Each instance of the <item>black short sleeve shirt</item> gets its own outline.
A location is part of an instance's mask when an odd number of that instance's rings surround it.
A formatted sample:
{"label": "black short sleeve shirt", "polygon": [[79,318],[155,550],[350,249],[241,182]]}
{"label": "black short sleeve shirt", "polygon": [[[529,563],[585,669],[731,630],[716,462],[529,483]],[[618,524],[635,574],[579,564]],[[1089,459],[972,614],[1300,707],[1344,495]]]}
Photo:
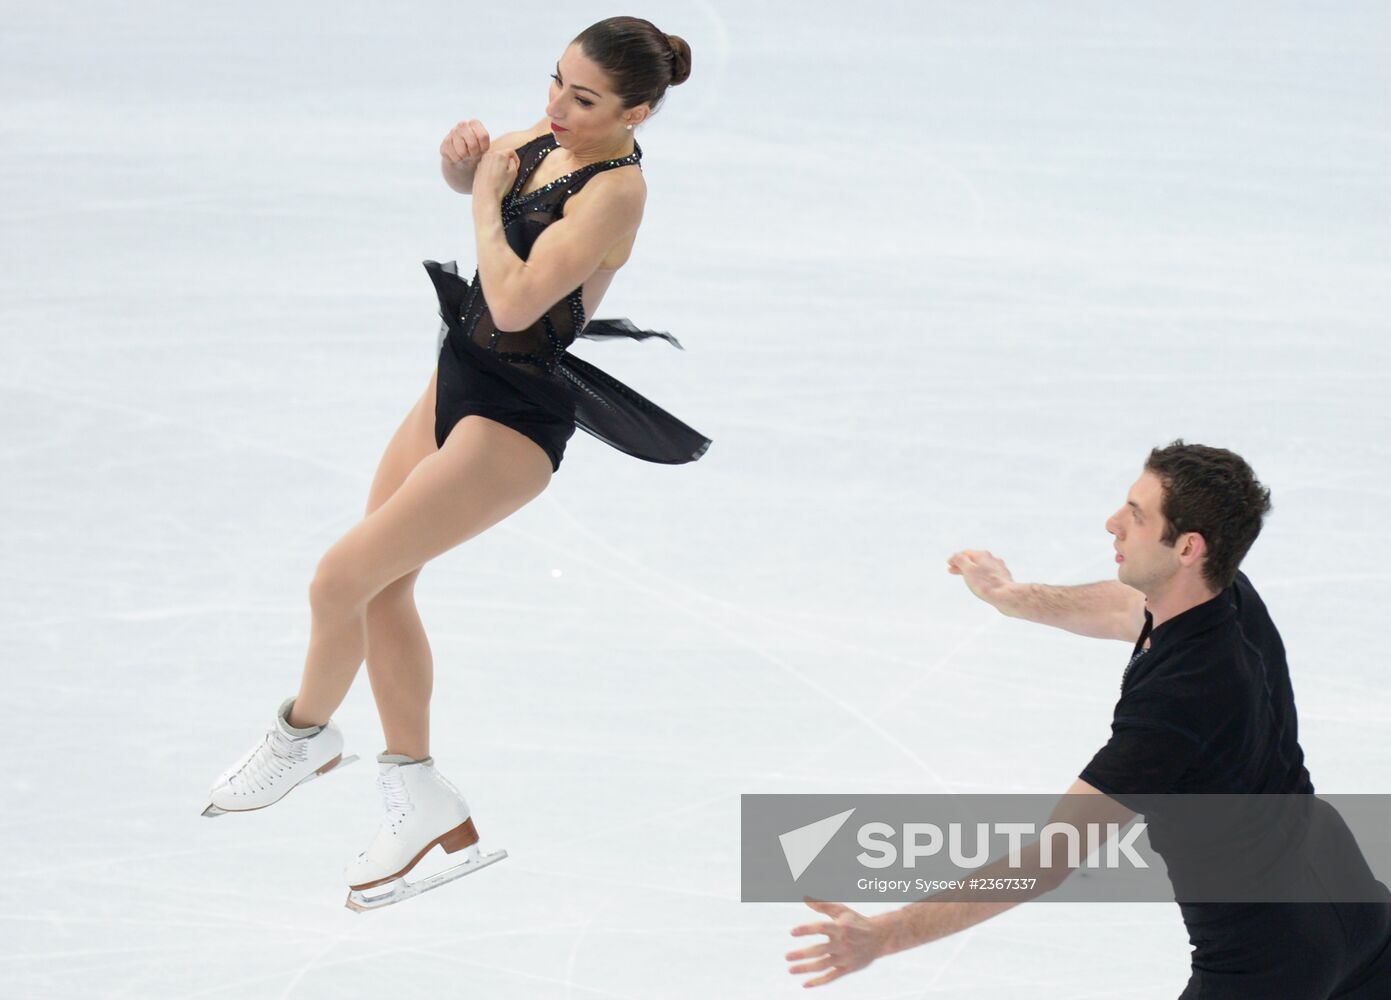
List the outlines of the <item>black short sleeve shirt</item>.
{"label": "black short sleeve shirt", "polygon": [[1150,612],[1122,679],[1121,694],[1114,710],[1110,738],[1081,772],[1080,777],[1106,794],[1313,792],[1297,737],[1297,719],[1283,644],[1259,596],[1244,573],[1239,572],[1233,584],[1216,596],[1154,627]]}

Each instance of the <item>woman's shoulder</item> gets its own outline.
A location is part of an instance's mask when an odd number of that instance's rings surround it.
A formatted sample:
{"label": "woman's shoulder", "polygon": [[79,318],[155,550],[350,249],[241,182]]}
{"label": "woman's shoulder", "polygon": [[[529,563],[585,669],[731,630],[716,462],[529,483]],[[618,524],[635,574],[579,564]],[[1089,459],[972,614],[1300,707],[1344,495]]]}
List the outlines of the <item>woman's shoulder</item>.
{"label": "woman's shoulder", "polygon": [[594,173],[587,185],[608,192],[608,197],[614,197],[627,201],[636,201],[640,203],[645,201],[647,190],[646,180],[639,164],[632,163],[609,169],[601,169]]}
{"label": "woman's shoulder", "polygon": [[590,211],[629,218],[635,227],[644,214],[647,191],[646,183],[639,169],[622,168],[602,170],[589,176],[571,198],[567,198],[562,213],[569,215],[572,201]]}

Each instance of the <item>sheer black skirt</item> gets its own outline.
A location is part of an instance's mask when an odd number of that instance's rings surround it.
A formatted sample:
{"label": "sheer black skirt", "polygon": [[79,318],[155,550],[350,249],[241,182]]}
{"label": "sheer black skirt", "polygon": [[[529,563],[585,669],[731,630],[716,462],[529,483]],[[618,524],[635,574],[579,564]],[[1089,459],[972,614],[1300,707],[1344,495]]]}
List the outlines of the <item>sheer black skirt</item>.
{"label": "sheer black skirt", "polygon": [[[442,321],[436,417],[436,440],[440,445],[454,424],[469,412],[484,412],[490,405],[509,418],[502,421],[531,436],[547,450],[556,469],[566,440],[577,426],[620,451],[649,462],[680,465],[700,459],[712,441],[607,373],[566,350],[552,373],[541,373],[503,361],[470,339],[460,320],[470,283],[458,274],[456,262],[422,262],[436,287]],[[657,336],[680,348],[680,343],[670,334],[639,329],[626,319],[594,320],[585,325],[578,336],[588,339],[645,339]]]}

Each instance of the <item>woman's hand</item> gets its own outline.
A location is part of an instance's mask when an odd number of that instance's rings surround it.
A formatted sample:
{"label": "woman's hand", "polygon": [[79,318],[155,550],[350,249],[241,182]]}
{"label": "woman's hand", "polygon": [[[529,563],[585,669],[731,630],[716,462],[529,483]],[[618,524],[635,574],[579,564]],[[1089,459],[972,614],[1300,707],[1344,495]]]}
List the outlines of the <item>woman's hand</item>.
{"label": "woman's hand", "polygon": [[459,122],[446,136],[440,146],[440,155],[456,167],[476,164],[490,146],[490,136],[480,121],[473,119]]}
{"label": "woman's hand", "polygon": [[806,898],[805,902],[813,909],[833,919],[832,923],[825,922],[801,925],[792,930],[792,935],[823,934],[829,939],[824,943],[787,953],[787,961],[801,963],[790,966],[788,970],[793,975],[825,971],[823,975],[803,982],[803,987],[813,987],[828,983],[870,964],[882,953],[885,935],[879,926],[858,912],[840,904]]}
{"label": "woman's hand", "polygon": [[474,173],[473,192],[475,206],[482,204],[496,206],[510,189],[515,181],[520,161],[515,151],[511,149],[486,151],[479,161]]}

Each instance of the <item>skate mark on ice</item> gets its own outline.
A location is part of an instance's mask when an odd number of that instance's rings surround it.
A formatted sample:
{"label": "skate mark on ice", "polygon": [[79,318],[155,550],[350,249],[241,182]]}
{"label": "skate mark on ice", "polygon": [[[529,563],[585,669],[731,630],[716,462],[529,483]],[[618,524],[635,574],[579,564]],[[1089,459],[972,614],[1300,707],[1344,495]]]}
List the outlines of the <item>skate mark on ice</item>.
{"label": "skate mark on ice", "polygon": [[600,913],[609,905],[613,895],[611,891],[604,896],[598,906],[582,924],[579,929],[569,950],[566,963],[564,984],[566,988],[565,996],[570,997],[573,990],[579,985],[575,981],[575,968],[580,950],[590,930]]}
{"label": "skate mark on ice", "polygon": [[[590,567],[655,598],[684,615],[694,619],[781,670],[859,722],[891,747],[897,750],[927,774],[941,787],[950,788],[949,783],[925,760],[860,710],[817,681],[807,676],[782,657],[768,650],[754,640],[748,639],[708,614],[686,606],[670,598],[659,588],[643,584],[619,574],[596,561],[582,556],[575,556]],[[695,596],[711,604],[728,605],[702,592],[686,586],[640,564],[605,540],[558,503],[552,506],[570,522],[574,531],[588,536],[608,553],[661,582],[667,587]],[[735,609],[754,619],[771,624],[779,624],[743,609]]]}

